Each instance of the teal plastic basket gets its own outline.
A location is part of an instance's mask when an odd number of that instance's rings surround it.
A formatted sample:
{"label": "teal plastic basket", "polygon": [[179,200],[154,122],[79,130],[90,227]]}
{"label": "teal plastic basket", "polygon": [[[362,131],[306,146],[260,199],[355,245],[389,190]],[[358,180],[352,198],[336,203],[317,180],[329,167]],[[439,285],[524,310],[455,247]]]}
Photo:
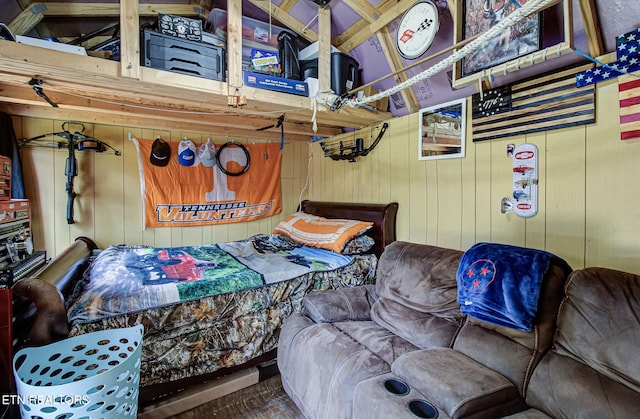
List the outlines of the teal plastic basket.
{"label": "teal plastic basket", "polygon": [[137,417],[143,330],[143,325],[138,326],[87,333],[44,346],[23,348],[14,355],[13,366],[18,401],[22,418],[86,419],[133,417]]}

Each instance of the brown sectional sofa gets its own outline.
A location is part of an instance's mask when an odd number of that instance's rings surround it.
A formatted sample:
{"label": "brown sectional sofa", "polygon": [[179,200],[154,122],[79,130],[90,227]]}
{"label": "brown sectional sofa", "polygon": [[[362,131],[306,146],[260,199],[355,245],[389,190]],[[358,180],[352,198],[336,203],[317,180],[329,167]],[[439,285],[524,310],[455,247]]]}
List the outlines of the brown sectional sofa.
{"label": "brown sectional sofa", "polygon": [[278,348],[278,364],[285,390],[308,418],[488,417],[581,417],[618,418],[637,417],[640,411],[640,276],[601,268],[591,268],[573,271],[560,259],[552,257],[542,277],[535,321],[530,330],[520,330],[487,322],[461,312],[456,277],[464,252],[421,244],[395,242],[387,247],[379,261],[376,285],[312,293],[305,298],[304,312],[292,315],[283,325]]}

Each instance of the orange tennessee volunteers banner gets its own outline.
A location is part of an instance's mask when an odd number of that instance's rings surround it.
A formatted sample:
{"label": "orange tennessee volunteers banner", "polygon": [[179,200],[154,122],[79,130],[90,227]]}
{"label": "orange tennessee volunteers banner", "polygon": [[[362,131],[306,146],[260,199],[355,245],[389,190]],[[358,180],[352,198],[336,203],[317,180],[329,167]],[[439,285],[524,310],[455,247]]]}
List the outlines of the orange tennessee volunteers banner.
{"label": "orange tennessee volunteers banner", "polygon": [[[139,162],[143,203],[144,223],[146,227],[167,227],[207,225],[247,221],[270,216],[280,213],[282,204],[280,179],[281,163],[281,152],[277,143],[243,145],[250,155],[250,163],[246,172],[236,176],[231,175],[241,173],[247,162],[245,152],[239,146],[227,146],[220,154],[220,161],[206,165],[199,159],[197,144],[193,164],[189,166],[181,164],[178,159],[180,142],[167,142],[171,150],[168,162],[164,166],[152,163],[150,157],[154,140],[130,138],[137,146]],[[218,150],[223,144],[215,144]],[[221,163],[227,174],[220,169]]]}

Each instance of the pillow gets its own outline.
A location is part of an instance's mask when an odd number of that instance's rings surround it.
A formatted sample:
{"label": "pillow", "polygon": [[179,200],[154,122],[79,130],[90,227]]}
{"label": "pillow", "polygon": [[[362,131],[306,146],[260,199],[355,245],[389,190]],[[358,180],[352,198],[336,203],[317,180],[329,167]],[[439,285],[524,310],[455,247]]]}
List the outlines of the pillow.
{"label": "pillow", "polygon": [[375,244],[375,240],[371,237],[363,234],[355,237],[346,242],[342,254],[349,255],[353,255],[362,254],[369,251]]}
{"label": "pillow", "polygon": [[372,222],[366,222],[357,220],[343,219],[330,219],[300,212],[296,212],[278,224],[273,232],[275,234],[285,234],[295,241],[308,246],[321,248],[341,253],[347,241],[363,233],[374,225]]}

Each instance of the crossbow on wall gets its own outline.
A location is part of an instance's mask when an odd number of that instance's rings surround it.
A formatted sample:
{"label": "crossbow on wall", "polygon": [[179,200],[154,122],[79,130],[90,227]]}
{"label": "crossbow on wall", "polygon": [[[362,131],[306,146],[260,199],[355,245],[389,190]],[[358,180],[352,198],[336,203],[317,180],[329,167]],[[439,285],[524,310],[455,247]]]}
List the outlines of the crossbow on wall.
{"label": "crossbow on wall", "polygon": [[382,138],[388,126],[388,123],[384,122],[375,140],[371,143],[369,147],[364,148],[364,138],[358,138],[351,144],[345,144],[345,142],[341,141],[336,145],[331,146],[324,142],[319,143],[322,149],[325,157],[329,157],[334,160],[347,160],[350,162],[356,162],[357,157],[368,155],[378,144]]}
{"label": "crossbow on wall", "polygon": [[[73,181],[78,174],[77,159],[76,161],[75,151],[87,151],[104,152],[111,149],[116,156],[121,156],[120,152],[108,144],[95,138],[82,134],[85,129],[84,124],[77,122],[66,122],[62,124],[63,131],[44,134],[35,137],[20,139],[19,148],[34,147],[48,147],[60,149],[67,148],[68,152],[65,167],[65,174],[67,178],[65,189],[67,196],[67,210],[66,215],[68,224],[74,224],[74,201],[77,194],[74,190]],[[82,130],[72,133],[66,128],[70,125],[80,126]],[[56,141],[55,137],[60,137],[65,140]],[[54,137],[52,140],[43,140],[48,137]]]}

